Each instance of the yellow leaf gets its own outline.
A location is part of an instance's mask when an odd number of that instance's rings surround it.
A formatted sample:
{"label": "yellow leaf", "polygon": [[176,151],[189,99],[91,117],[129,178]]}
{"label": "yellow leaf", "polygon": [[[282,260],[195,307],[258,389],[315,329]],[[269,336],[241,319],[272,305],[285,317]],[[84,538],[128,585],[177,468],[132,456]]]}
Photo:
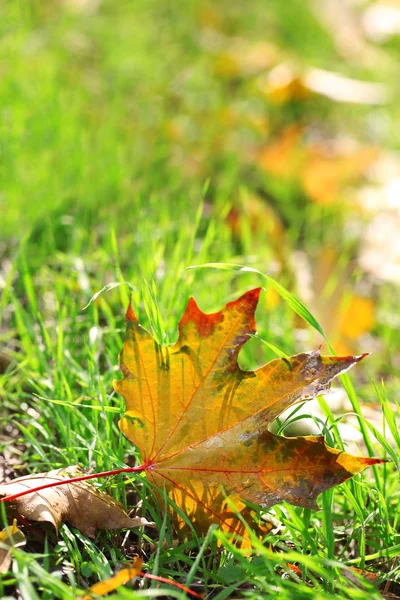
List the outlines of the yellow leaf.
{"label": "yellow leaf", "polygon": [[343,191],[348,185],[356,183],[366,172],[369,167],[375,162],[378,156],[376,148],[368,147],[355,148],[351,150],[333,151],[320,145],[311,147],[303,168],[302,177],[304,189],[311,199],[320,204],[331,204],[339,199]]}
{"label": "yellow leaf", "polygon": [[302,100],[312,96],[312,91],[305,85],[300,71],[290,63],[283,63],[273,68],[267,75],[260,76],[259,84],[259,88],[269,101],[276,104],[284,104],[292,100]]}
{"label": "yellow leaf", "polygon": [[13,525],[0,531],[0,575],[5,573],[10,569],[12,558],[12,548],[19,547],[26,544],[26,539],[24,533],[18,528],[16,519],[13,520]]}
{"label": "yellow leaf", "polygon": [[111,592],[125,584],[137,576],[141,571],[142,565],[142,561],[139,557],[135,557],[132,565],[123,568],[110,578],[101,582],[99,582],[93,585],[87,590],[90,593],[80,597],[80,600],[92,600],[94,596],[103,596]]}
{"label": "yellow leaf", "polygon": [[311,200],[320,204],[331,204],[342,199],[348,187],[355,184],[366,174],[368,169],[376,162],[379,156],[379,151],[373,147],[364,147],[332,141],[310,142],[305,131],[300,124],[296,123],[284,128],[279,136],[258,152],[256,162],[261,169],[274,176],[289,181],[295,181],[303,185],[304,190]]}
{"label": "yellow leaf", "polygon": [[[165,488],[169,496],[188,516],[194,527],[200,532],[207,531],[211,523],[217,523],[231,536],[245,536],[245,525],[236,512],[241,512],[244,520],[248,501],[265,509],[281,501],[286,501],[298,506],[316,508],[316,498],[322,492],[381,460],[353,456],[325,445],[324,437],[285,438],[269,432],[270,423],[287,408],[300,401],[312,398],[328,389],[331,380],[361,360],[365,356],[324,357],[317,351],[276,359],[254,371],[243,371],[236,362],[240,349],[256,330],[254,317],[260,291],[260,287],[229,303],[220,311],[210,314],[202,312],[192,297],[179,323],[179,338],[173,346],[159,345],[139,323],[131,306],[128,310],[126,339],[120,356],[123,379],[114,383],[115,390],[126,399],[126,411],[119,424],[122,433],[140,449],[147,478],[159,489]],[[185,529],[184,520],[176,518],[178,529]]]}
{"label": "yellow leaf", "polygon": [[340,333],[344,336],[351,339],[356,339],[371,329],[374,323],[374,304],[372,300],[358,296],[352,296],[349,302],[341,316],[339,327]]}

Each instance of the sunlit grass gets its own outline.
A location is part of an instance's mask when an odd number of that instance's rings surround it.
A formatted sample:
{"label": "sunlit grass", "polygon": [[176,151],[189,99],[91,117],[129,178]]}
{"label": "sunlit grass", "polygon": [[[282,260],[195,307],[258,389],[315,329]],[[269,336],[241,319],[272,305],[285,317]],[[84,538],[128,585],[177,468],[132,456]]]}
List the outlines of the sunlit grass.
{"label": "sunlit grass", "polygon": [[[118,431],[116,410],[123,413],[123,400],[113,392],[112,380],[119,376],[117,366],[124,330],[124,310],[127,298],[123,286],[103,293],[83,313],[80,306],[88,301],[78,286],[71,290],[70,278],[59,279],[53,290],[54,314],[42,315],[42,297],[39,292],[35,303],[28,300],[37,276],[26,269],[18,296],[25,300],[20,304],[14,291],[9,295],[15,316],[15,329],[10,344],[15,362],[3,376],[3,401],[8,414],[7,427],[19,452],[17,472],[38,472],[77,463],[97,471],[121,468],[129,456],[135,457],[135,450]],[[312,597],[312,588],[326,598],[335,591],[351,597],[378,596],[364,581],[364,592],[358,591],[344,578],[347,564],[388,570],[398,550],[399,542],[396,526],[398,517],[397,476],[392,463],[377,468],[374,479],[372,470],[332,492],[325,493],[320,504],[322,510],[316,513],[284,505],[269,511],[281,523],[279,532],[269,534],[257,551],[257,557],[250,559],[233,548],[220,534],[211,532],[206,543],[195,538],[176,547],[170,521],[143,478],[117,478],[99,481],[100,485],[130,509],[140,503],[140,512],[156,523],[155,540],[140,532],[129,533],[129,548],[139,551],[138,539],[145,553],[144,558],[150,571],[184,582],[201,581],[207,592],[217,590],[217,597],[222,598],[242,582],[252,582],[251,597],[278,592],[289,598],[301,594]],[[52,531],[45,534],[45,551],[41,556],[17,550],[13,575],[3,582],[3,594],[15,579],[18,589],[43,589],[55,597],[70,598],[70,592],[51,572],[60,568],[67,573],[70,582],[76,589],[107,577],[127,559],[122,542],[125,534],[99,534],[94,543],[63,524],[58,541]],[[159,291],[154,284],[150,293],[148,284],[138,277],[129,279],[140,283],[134,295],[135,307],[149,328],[161,339],[174,339],[177,319],[192,288],[199,291],[206,280],[209,288],[215,286],[213,272],[217,275],[218,293],[208,297],[208,308],[216,309],[231,296],[232,276],[221,279],[216,271],[209,271],[208,278],[195,279],[196,271],[182,271],[180,285]],[[365,430],[370,432],[366,445],[376,455],[394,457],[396,451],[366,422]],[[378,391],[383,410],[384,428],[392,429],[399,450],[394,413],[382,390]],[[118,260],[115,254],[98,262],[98,272],[91,276],[91,289],[105,277],[102,269],[114,261],[116,271],[113,278],[118,280]],[[264,346],[256,340],[246,358],[252,365],[264,363]],[[304,580],[284,566],[294,561],[304,575]],[[259,281],[250,274],[244,274],[248,285],[258,285]],[[175,307],[172,317],[160,308],[164,304]],[[276,343],[275,337],[264,324],[264,336]],[[293,351],[295,347],[289,326],[285,332]],[[177,271],[184,264],[176,253]],[[217,539],[221,540],[225,550],[218,550]],[[328,413],[327,427],[335,427]],[[340,443],[337,432],[330,443]],[[238,279],[237,291],[246,289]],[[110,232],[110,244],[115,245],[114,235]],[[18,356],[25,357],[17,369]],[[189,249],[182,243],[186,256]],[[131,592],[132,599],[140,592]],[[49,572],[44,578],[42,568]]]}

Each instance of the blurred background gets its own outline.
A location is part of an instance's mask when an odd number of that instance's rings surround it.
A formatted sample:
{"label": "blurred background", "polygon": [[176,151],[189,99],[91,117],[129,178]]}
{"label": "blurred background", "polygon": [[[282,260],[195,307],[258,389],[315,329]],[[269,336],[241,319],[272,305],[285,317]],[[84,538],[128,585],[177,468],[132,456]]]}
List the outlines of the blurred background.
{"label": "blurred background", "polygon": [[[14,383],[28,397],[20,372],[38,394],[51,395],[57,387],[57,369],[61,363],[71,371],[70,393],[86,391],[92,362],[101,373],[115,373],[128,288],[114,288],[82,312],[92,295],[111,282],[127,281],[135,287],[134,300],[143,321],[165,342],[174,340],[177,322],[191,293],[204,310],[216,310],[247,288],[265,283],[255,275],[205,269],[185,271],[186,266],[208,262],[229,262],[253,267],[271,276],[300,298],[318,319],[338,353],[374,353],[358,368],[359,394],[373,407],[370,382],[385,380],[386,391],[392,399],[399,385],[395,377],[400,361],[399,326],[400,232],[400,2],[393,0],[250,0],[245,3],[234,0],[173,2],[162,0],[23,0],[0,3],[0,129],[1,173],[0,208],[0,308],[3,369],[19,364]],[[260,336],[273,346],[251,341],[241,360],[243,365],[253,367],[275,356],[274,347],[288,354],[317,347],[324,341],[290,309],[270,287],[262,297],[258,320]]]}

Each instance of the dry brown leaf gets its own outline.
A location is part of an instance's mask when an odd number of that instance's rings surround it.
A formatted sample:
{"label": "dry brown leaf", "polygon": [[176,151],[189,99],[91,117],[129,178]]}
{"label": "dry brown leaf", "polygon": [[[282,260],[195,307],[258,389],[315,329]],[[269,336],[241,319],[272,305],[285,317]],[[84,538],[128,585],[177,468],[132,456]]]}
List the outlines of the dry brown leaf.
{"label": "dry brown leaf", "polygon": [[[147,520],[139,517],[131,518],[126,514],[121,505],[110,496],[85,481],[81,481],[52,487],[28,494],[15,500],[16,510],[24,518],[34,521],[44,521],[52,523],[57,531],[61,522],[66,521],[81,531],[84,535],[94,538],[97,530],[128,528],[132,528],[150,524]],[[0,496],[9,496],[53,482],[75,477],[80,475],[79,467],[75,465],[65,469],[57,469],[49,472],[25,476],[0,485]]]}
{"label": "dry brown leaf", "polygon": [[26,543],[26,538],[22,531],[18,528],[16,519],[14,519],[12,526],[7,527],[0,532],[0,574],[6,573],[10,568],[12,560],[12,548],[24,546]]}
{"label": "dry brown leaf", "polygon": [[343,308],[343,311],[340,315],[339,330],[341,335],[350,339],[351,340],[355,340],[373,327],[375,319],[375,306],[373,301],[371,298],[367,298],[356,295],[352,295],[348,300]]}

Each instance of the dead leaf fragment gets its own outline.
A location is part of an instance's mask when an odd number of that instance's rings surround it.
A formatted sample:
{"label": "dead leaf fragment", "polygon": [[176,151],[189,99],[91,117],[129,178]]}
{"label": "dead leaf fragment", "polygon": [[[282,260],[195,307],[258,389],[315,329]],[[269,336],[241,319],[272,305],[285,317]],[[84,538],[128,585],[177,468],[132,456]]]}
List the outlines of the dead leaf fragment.
{"label": "dead leaf fragment", "polygon": [[[97,530],[128,528],[132,528],[151,524],[145,519],[136,517],[132,519],[126,514],[121,505],[110,496],[85,481],[81,481],[52,487],[25,495],[15,500],[16,510],[23,517],[29,520],[51,522],[57,531],[60,523],[66,521],[78,529],[86,536],[94,538]],[[57,469],[49,472],[25,476],[0,485],[0,496],[8,496],[54,482],[78,476],[81,474],[78,466],[73,466],[66,469]]]}
{"label": "dead leaf fragment", "polygon": [[367,570],[361,569],[354,567],[348,567],[342,571],[343,574],[349,581],[357,586],[362,588],[361,578],[363,578],[373,585],[376,585],[379,580],[379,575],[373,572]]}
{"label": "dead leaf fragment", "polygon": [[18,528],[16,519],[14,519],[12,526],[7,527],[0,532],[0,574],[5,574],[10,568],[12,560],[12,548],[20,547],[26,545],[26,539],[24,533]]}
{"label": "dead leaf fragment", "polygon": [[[371,464],[380,463],[380,459],[356,457],[325,445],[323,437],[286,438],[272,434],[268,429],[273,420],[294,403],[315,397],[328,389],[331,380],[361,360],[365,356],[323,357],[318,351],[275,360],[252,372],[242,371],[237,362],[239,351],[256,329],[254,315],[261,289],[255,289],[248,292],[216,313],[204,314],[192,297],[179,323],[179,338],[173,346],[159,345],[139,323],[130,305],[127,314],[127,333],[121,356],[121,368],[125,378],[114,383],[116,391],[124,396],[128,409],[118,424],[123,434],[140,448],[147,477],[160,489],[164,488],[177,505],[182,508],[198,531],[206,531],[212,523],[217,523],[229,534],[245,534],[245,528],[236,511],[241,512],[244,519],[247,512],[246,500],[265,509],[284,500],[296,505],[315,509],[317,496],[323,491],[342,482]],[[184,525],[178,521],[178,528]]]}

